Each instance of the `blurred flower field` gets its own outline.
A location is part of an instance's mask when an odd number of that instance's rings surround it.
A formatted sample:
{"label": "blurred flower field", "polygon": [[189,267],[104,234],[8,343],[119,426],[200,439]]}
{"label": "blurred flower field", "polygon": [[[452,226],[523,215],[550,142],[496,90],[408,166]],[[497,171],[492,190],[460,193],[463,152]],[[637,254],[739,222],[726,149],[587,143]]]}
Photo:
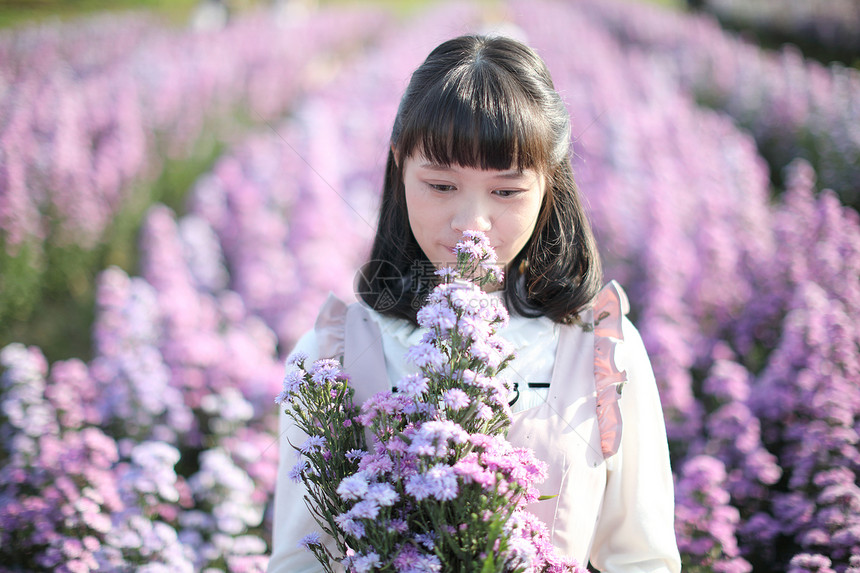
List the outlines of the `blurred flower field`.
{"label": "blurred flower field", "polygon": [[[0,322],[26,322],[59,284],[73,289],[83,268],[95,276],[94,306],[90,355],[48,362],[48,350],[14,341],[0,352],[0,571],[264,571],[271,540],[271,507],[278,453],[276,393],[281,389],[282,361],[330,291],[350,300],[354,272],[365,256],[372,236],[390,125],[409,74],[436,43],[459,33],[489,31],[516,35],[533,45],[546,60],[574,118],[574,169],[591,210],[608,275],[625,285],[660,384],[676,479],[676,527],[686,572],[860,572],[860,421],[860,170],[860,73],[805,60],[797,51],[764,52],[722,31],[711,18],[614,1],[516,2],[501,4],[437,4],[405,20],[371,6],[321,10],[284,19],[263,13],[244,14],[222,30],[191,32],[137,17],[99,16],[74,24],[52,24],[0,32]],[[170,207],[152,189],[166,165],[189,160],[209,139],[223,136],[213,164],[189,188],[171,189]],[[141,218],[135,265],[100,267],[119,222]]]}

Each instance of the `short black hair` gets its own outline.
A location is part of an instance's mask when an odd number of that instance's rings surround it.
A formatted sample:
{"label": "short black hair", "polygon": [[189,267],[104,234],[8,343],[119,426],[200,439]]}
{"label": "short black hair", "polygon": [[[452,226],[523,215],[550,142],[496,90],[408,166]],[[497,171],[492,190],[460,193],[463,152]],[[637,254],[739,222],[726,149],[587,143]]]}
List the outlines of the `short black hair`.
{"label": "short black hair", "polygon": [[546,316],[558,323],[570,323],[594,297],[602,285],[602,268],[594,237],[573,177],[570,159],[570,116],[542,59],[533,49],[518,41],[506,37],[469,35],[452,39],[436,47],[414,73],[398,108],[390,141],[378,226],[368,262],[359,274],[357,291],[364,302],[383,314],[405,318],[416,324],[416,313],[433,287],[433,280],[415,280],[414,268],[433,268],[411,232],[403,182],[403,163],[395,157],[406,158],[418,152],[439,165],[455,165],[484,169],[534,169],[546,177],[546,191],[533,235],[508,266],[503,292],[509,310],[524,316]]}

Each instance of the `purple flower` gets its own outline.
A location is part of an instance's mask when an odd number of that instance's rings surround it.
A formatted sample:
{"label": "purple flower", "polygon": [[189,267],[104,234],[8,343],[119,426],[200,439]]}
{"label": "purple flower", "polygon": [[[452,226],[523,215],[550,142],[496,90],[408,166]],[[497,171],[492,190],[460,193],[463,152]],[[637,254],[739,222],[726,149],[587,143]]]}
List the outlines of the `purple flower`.
{"label": "purple flower", "polygon": [[803,553],[793,556],[789,565],[788,573],[836,573],[831,567],[831,560],[823,555],[818,554]]}
{"label": "purple flower", "polygon": [[314,383],[321,385],[328,383],[334,383],[339,375],[341,374],[341,365],[337,360],[329,359],[323,359],[315,362],[310,371],[311,377]]}
{"label": "purple flower", "polygon": [[322,436],[309,436],[300,448],[300,451],[305,454],[318,450],[324,446],[326,442]]}
{"label": "purple flower", "polygon": [[479,404],[476,413],[476,417],[478,420],[487,421],[491,419],[494,415],[492,408],[486,404]]}
{"label": "purple flower", "polygon": [[315,545],[321,545],[321,538],[319,532],[311,532],[303,537],[299,542],[298,546],[310,551],[310,546]]}
{"label": "purple flower", "polygon": [[289,400],[290,394],[285,388],[275,397],[274,401],[276,404],[283,405]]}
{"label": "purple flower", "polygon": [[475,386],[482,389],[489,388],[493,381],[485,375],[477,373],[470,369],[462,370],[462,380],[463,384]]}
{"label": "purple flower", "polygon": [[458,323],[458,332],[460,335],[473,341],[488,337],[490,331],[486,322],[471,316],[463,316]]}
{"label": "purple flower", "polygon": [[357,573],[368,573],[381,565],[380,556],[374,552],[369,552],[362,555],[357,555],[351,559],[351,570],[353,570]]}
{"label": "purple flower", "polygon": [[461,443],[468,439],[468,434],[457,424],[449,420],[425,422],[413,436],[408,451],[416,455],[446,457],[449,452],[448,442]]}
{"label": "purple flower", "polygon": [[445,464],[440,463],[435,465],[426,472],[426,479],[432,495],[438,500],[443,501],[448,501],[457,497],[458,490],[457,483],[456,474],[453,468]]}
{"label": "purple flower", "polygon": [[397,384],[397,391],[408,396],[416,397],[421,395],[428,391],[429,380],[421,374],[413,374],[402,377]]}
{"label": "purple flower", "polygon": [[489,240],[483,232],[467,230],[463,234],[463,239],[457,243],[454,249],[454,253],[465,255],[469,258],[488,263],[492,263],[496,261],[496,256]]}
{"label": "purple flower", "polygon": [[363,474],[359,473],[343,479],[338,486],[336,492],[344,500],[356,500],[362,498],[368,492],[368,483],[366,478]]}
{"label": "purple flower", "polygon": [[447,360],[444,354],[435,346],[429,343],[419,343],[409,348],[406,354],[406,359],[420,368],[441,369]]}
{"label": "purple flower", "polygon": [[355,504],[349,511],[349,515],[353,518],[370,519],[374,519],[378,516],[380,508],[379,504],[378,504],[373,501],[366,499]]}
{"label": "purple flower", "polygon": [[299,484],[302,480],[302,473],[309,468],[309,464],[306,459],[302,458],[294,465],[288,473],[288,478],[295,482]]}
{"label": "purple flower", "polygon": [[408,523],[403,519],[393,519],[389,521],[386,530],[392,533],[405,533],[408,529]]}
{"label": "purple flower", "polygon": [[433,491],[432,487],[425,475],[421,474],[413,474],[406,479],[405,491],[415,499],[420,501],[432,495]]}
{"label": "purple flower", "polygon": [[429,550],[434,550],[436,540],[438,536],[433,530],[429,532],[416,534],[414,538],[419,543]]}
{"label": "purple flower", "polygon": [[359,470],[368,477],[385,473],[390,471],[395,467],[390,456],[384,453],[365,454],[361,459],[359,463]]}
{"label": "purple flower", "polygon": [[469,406],[470,402],[469,396],[462,390],[458,388],[452,388],[443,393],[443,399],[447,407],[452,410],[460,410]]}
{"label": "purple flower", "polygon": [[354,520],[349,512],[346,512],[335,517],[335,521],[338,525],[347,535],[351,535],[359,539],[363,538],[365,534],[365,525]]}
{"label": "purple flower", "polygon": [[490,298],[472,283],[458,283],[451,284],[449,291],[450,303],[456,309],[464,313],[465,316],[482,318],[482,309],[491,306]]}
{"label": "purple flower", "polygon": [[369,486],[365,499],[374,502],[379,505],[385,507],[394,505],[398,500],[399,496],[393,487],[388,483],[376,483]]}
{"label": "purple flower", "polygon": [[283,383],[283,388],[282,395],[287,395],[295,393],[300,387],[304,381],[304,376],[305,372],[302,370],[293,370],[286,374]]}
{"label": "purple flower", "polygon": [[453,310],[441,304],[428,304],[420,309],[417,314],[417,319],[420,326],[424,328],[439,330],[441,332],[446,332],[455,326],[457,318]]}
{"label": "purple flower", "polygon": [[495,370],[500,365],[502,358],[496,349],[494,348],[484,340],[478,340],[473,343],[469,349],[472,357],[484,363],[490,368]]}
{"label": "purple flower", "polygon": [[298,351],[290,355],[286,361],[287,366],[293,366],[293,365],[301,367],[301,365],[308,359],[308,355],[304,352]]}

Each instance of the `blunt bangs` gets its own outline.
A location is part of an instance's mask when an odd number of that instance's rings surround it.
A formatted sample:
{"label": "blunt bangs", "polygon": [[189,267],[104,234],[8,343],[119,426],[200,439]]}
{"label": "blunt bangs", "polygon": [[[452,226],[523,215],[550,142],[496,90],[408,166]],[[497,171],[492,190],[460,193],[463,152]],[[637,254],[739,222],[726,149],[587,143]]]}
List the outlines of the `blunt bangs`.
{"label": "blunt bangs", "polygon": [[553,133],[545,115],[523,90],[521,84],[508,72],[491,62],[479,60],[460,67],[446,81],[433,85],[418,97],[409,113],[402,114],[402,122],[395,145],[399,153],[407,157],[419,152],[435,163],[484,169],[507,170],[543,169],[553,163]]}

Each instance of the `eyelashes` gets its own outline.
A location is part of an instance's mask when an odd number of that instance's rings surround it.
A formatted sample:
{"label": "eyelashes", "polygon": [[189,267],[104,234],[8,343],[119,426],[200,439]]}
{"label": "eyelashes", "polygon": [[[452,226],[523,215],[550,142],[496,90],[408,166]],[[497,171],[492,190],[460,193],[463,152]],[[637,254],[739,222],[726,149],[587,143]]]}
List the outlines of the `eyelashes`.
{"label": "eyelashes", "polygon": [[[501,198],[512,198],[526,191],[519,189],[497,189],[492,191],[493,194]],[[448,193],[457,190],[457,187],[453,185],[443,184],[426,183],[427,186],[433,190],[440,193]]]}

